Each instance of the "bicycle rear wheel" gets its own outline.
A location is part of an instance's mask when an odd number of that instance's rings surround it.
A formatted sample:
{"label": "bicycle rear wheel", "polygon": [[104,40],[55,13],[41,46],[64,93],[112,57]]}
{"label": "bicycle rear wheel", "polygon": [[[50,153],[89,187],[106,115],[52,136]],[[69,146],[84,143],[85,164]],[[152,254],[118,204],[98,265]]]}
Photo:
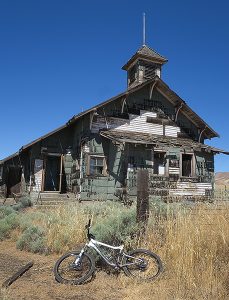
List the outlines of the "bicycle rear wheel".
{"label": "bicycle rear wheel", "polygon": [[74,251],[65,254],[56,261],[54,268],[54,272],[55,278],[59,283],[73,284],[77,285],[82,283],[84,282],[92,276],[95,270],[95,263],[94,259],[91,255],[87,253],[83,253],[80,264],[76,266],[75,262],[78,257],[80,253],[79,251]]}
{"label": "bicycle rear wheel", "polygon": [[127,255],[131,257],[124,257],[123,262],[123,264],[127,264],[123,269],[125,273],[127,276],[131,276],[147,281],[155,280],[161,273],[163,271],[163,267],[162,262],[159,256],[152,252],[148,250],[142,249],[137,249],[132,251]]}

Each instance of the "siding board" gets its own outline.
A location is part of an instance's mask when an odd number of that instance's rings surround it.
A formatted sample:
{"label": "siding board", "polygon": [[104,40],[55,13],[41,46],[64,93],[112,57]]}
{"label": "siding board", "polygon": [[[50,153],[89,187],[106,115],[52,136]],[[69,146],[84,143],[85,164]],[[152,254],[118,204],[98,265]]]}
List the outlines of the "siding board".
{"label": "siding board", "polygon": [[[151,117],[156,118],[157,114],[153,112],[141,111],[140,115],[136,115],[130,114],[129,116],[129,120],[125,119],[109,117],[109,118],[102,117],[100,116],[96,118],[92,125],[92,132],[98,134],[99,130],[106,129],[115,129],[121,131],[128,131],[145,133],[157,135],[163,135],[163,125],[159,124],[155,124],[146,122],[146,117]],[[180,132],[180,128],[175,126],[165,125],[165,134],[166,136],[177,137],[177,133]]]}

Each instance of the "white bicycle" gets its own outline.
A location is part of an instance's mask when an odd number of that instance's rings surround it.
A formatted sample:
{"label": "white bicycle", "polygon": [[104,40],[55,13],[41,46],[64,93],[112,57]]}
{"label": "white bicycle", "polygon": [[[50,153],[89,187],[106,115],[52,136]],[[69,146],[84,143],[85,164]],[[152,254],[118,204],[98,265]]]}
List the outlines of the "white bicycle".
{"label": "white bicycle", "polygon": [[90,249],[94,249],[105,262],[108,265],[116,270],[123,270],[127,276],[133,276],[146,281],[155,280],[163,270],[162,262],[159,256],[148,250],[144,249],[137,249],[127,253],[124,252],[124,246],[113,246],[97,241],[94,236],[90,233],[91,219],[86,226],[88,241],[81,251],[73,251],[65,254],[56,261],[54,268],[55,279],[61,283],[76,284],[81,284],[88,280],[95,272],[95,258],[87,251]]}

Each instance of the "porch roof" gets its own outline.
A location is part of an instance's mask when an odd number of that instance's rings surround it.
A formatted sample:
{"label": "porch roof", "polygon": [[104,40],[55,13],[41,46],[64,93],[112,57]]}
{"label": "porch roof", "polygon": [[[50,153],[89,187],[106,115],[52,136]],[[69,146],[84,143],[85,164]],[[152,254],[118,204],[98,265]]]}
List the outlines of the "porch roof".
{"label": "porch roof", "polygon": [[164,136],[148,134],[139,132],[120,131],[116,130],[108,130],[106,131],[100,131],[100,135],[118,143],[127,143],[140,144],[151,145],[160,147],[164,146],[185,147],[190,148],[197,151],[205,150],[207,152],[221,153],[229,155],[229,152],[204,144],[191,140],[193,139],[184,138],[164,137]]}

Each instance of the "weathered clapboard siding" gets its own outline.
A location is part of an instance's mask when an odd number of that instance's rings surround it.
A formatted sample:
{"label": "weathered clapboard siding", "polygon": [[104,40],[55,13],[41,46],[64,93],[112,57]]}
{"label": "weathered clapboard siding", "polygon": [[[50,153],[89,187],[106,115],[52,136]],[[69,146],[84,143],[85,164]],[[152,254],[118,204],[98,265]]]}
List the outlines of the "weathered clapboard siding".
{"label": "weathered clapboard siding", "polygon": [[178,127],[177,127],[166,125],[165,128],[165,136],[177,137],[177,133],[180,132],[180,128]]}
{"label": "weathered clapboard siding", "polygon": [[174,167],[169,167],[169,174],[179,174],[180,172],[180,168]]}
{"label": "weathered clapboard siding", "polygon": [[92,124],[92,132],[97,133],[103,129],[115,129],[121,131],[128,131],[145,133],[157,135],[162,135],[165,133],[166,136],[177,137],[177,133],[180,132],[180,128],[175,126],[165,125],[165,131],[164,133],[163,125],[159,124],[147,123],[147,117],[156,118],[157,114],[153,112],[141,111],[139,115],[129,114],[129,120],[125,119],[111,117],[107,118],[99,116]]}
{"label": "weathered clapboard siding", "polygon": [[211,183],[198,183],[182,182],[178,182],[177,184],[177,188],[175,189],[171,189],[169,192],[170,195],[187,196],[204,196],[206,192],[206,190],[212,190],[212,186]]}
{"label": "weathered clapboard siding", "polygon": [[33,187],[33,191],[38,192],[42,191],[41,190],[42,183],[43,167],[43,160],[39,159],[35,159],[34,171],[34,175],[35,185]]}
{"label": "weathered clapboard siding", "polygon": [[148,111],[144,110],[140,110],[140,116],[142,116],[146,118],[147,117],[152,117],[156,118],[157,117],[157,113],[155,112]]}

